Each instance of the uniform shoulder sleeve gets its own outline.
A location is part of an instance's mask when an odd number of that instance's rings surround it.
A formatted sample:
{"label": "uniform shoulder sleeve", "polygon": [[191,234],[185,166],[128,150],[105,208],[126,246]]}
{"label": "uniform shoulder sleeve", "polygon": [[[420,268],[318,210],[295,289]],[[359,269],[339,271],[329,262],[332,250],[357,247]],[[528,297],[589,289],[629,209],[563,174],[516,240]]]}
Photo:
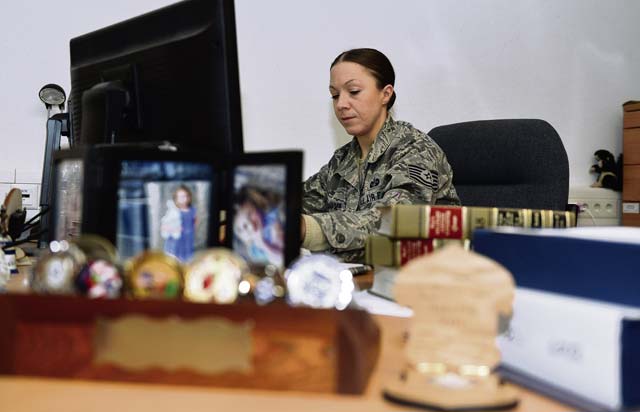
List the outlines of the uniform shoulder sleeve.
{"label": "uniform shoulder sleeve", "polygon": [[392,176],[394,187],[404,187],[411,195],[410,203],[445,204],[460,204],[459,200],[453,184],[453,172],[444,153],[434,140],[425,133],[404,122],[401,125],[400,132],[389,148],[387,157],[385,161],[389,168],[387,173]]}
{"label": "uniform shoulder sleeve", "polygon": [[308,214],[320,212],[326,210],[327,200],[327,190],[326,190],[329,172],[328,171],[328,165],[324,165],[319,172],[308,178],[303,184],[303,192],[302,205],[303,213]]}

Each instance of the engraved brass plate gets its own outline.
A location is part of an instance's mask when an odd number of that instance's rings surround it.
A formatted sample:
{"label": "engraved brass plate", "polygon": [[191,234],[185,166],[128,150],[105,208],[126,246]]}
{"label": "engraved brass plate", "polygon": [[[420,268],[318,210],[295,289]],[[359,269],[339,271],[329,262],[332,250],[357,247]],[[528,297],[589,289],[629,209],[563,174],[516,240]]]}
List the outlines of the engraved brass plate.
{"label": "engraved brass plate", "polygon": [[252,338],[253,322],[234,323],[222,318],[213,317],[200,319],[188,320],[175,317],[159,319],[136,315],[113,319],[97,319],[94,342],[94,362],[98,364],[110,364],[132,371],[142,371],[149,368],[159,368],[171,371],[182,369],[204,374],[216,374],[230,372],[251,373],[253,345]]}

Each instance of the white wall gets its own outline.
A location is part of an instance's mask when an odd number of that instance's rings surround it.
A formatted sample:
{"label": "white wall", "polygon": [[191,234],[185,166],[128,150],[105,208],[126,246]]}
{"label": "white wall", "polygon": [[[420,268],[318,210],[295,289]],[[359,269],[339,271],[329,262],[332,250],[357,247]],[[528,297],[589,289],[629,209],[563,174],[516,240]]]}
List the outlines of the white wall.
{"label": "white wall", "polygon": [[[41,175],[44,152],[47,113],[44,104],[39,100],[38,93],[41,87],[48,83],[57,83],[70,93],[69,55],[69,40],[74,37],[174,2],[170,0],[113,0],[98,2],[91,1],[59,0],[52,2],[26,2],[0,0],[0,27],[2,31],[0,38],[0,178],[9,170],[16,170],[20,173]],[[18,178],[19,183],[25,181]]]}
{"label": "white wall", "polygon": [[[517,0],[456,1],[450,0],[334,0],[312,1],[280,0],[236,0],[236,6],[245,144],[248,150],[299,148],[305,149],[305,175],[310,175],[328,160],[335,148],[349,139],[332,115],[328,88],[328,65],[339,52],[352,47],[375,47],[389,55],[397,73],[395,117],[411,122],[426,132],[437,125],[467,120],[516,117],[542,118],[552,123],[562,138],[570,159],[572,185],[587,185],[595,179],[588,172],[594,150],[604,148],[618,154],[621,150],[621,103],[632,98],[640,99],[640,59],[637,42],[640,37],[640,2],[633,0]],[[9,3],[2,6],[0,21],[5,35],[0,40],[0,117],[0,169],[24,168],[40,171],[44,139],[45,109],[36,94],[44,83],[57,82],[69,91],[68,44],[69,38],[171,2],[156,0],[89,2],[62,0],[55,3]]]}

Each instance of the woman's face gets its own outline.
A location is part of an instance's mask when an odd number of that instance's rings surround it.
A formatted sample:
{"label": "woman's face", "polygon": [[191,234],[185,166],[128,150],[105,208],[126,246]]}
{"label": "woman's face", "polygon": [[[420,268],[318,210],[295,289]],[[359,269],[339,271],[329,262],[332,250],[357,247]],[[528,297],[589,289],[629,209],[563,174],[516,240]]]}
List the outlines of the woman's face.
{"label": "woman's face", "polygon": [[378,89],[376,80],[366,68],[356,63],[350,62],[339,62],[330,71],[330,85],[329,89],[333,100],[333,105],[336,116],[349,135],[374,139],[384,122],[387,114],[386,106],[393,92],[393,86],[387,85],[382,89]]}

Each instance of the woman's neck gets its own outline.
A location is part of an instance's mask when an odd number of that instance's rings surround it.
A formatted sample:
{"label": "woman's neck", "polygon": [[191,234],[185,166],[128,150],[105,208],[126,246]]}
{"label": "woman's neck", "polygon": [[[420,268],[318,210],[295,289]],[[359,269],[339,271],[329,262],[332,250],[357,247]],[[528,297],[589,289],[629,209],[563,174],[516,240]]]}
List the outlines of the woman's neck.
{"label": "woman's neck", "polygon": [[378,134],[382,128],[388,116],[388,112],[385,115],[380,117],[376,122],[368,134],[360,136],[356,136],[359,145],[361,150],[361,159],[364,160],[367,156]]}

